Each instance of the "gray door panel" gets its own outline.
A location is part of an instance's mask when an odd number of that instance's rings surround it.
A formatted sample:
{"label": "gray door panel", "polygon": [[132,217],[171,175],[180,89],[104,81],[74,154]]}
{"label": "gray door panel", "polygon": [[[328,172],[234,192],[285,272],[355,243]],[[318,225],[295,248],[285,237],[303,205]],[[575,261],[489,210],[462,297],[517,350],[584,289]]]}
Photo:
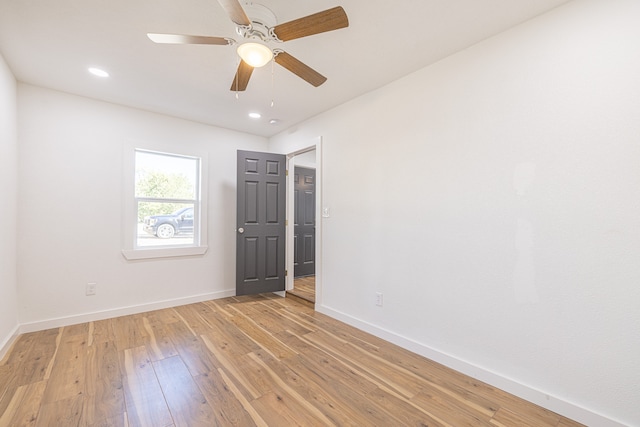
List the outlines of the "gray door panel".
{"label": "gray door panel", "polygon": [[243,295],[267,292],[283,291],[285,287],[285,217],[286,195],[285,156],[277,154],[253,152],[238,150],[237,163],[237,231],[236,271],[236,295]]}
{"label": "gray door panel", "polygon": [[294,234],[294,277],[308,276],[315,274],[315,169],[296,167],[294,181],[295,181],[294,190],[295,215]]}

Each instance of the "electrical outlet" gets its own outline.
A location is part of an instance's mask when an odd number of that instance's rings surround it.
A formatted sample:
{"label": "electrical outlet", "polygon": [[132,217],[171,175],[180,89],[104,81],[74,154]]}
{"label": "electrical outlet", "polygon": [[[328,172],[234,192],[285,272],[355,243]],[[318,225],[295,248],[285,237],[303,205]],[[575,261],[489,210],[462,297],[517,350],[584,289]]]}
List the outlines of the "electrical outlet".
{"label": "electrical outlet", "polygon": [[96,295],[96,293],[97,283],[93,282],[89,282],[91,283],[87,283],[86,288],[86,294],[87,296],[91,296]]}
{"label": "electrical outlet", "polygon": [[379,292],[377,292],[376,295],[376,306],[383,306],[383,294]]}

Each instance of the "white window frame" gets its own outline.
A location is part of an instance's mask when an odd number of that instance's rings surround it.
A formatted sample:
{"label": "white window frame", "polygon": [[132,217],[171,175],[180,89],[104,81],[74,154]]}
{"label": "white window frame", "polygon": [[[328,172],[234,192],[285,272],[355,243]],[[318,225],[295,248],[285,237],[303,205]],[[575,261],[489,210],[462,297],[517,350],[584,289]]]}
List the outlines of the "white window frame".
{"label": "white window frame", "polygon": [[[208,192],[207,184],[208,180],[208,162],[207,153],[199,152],[195,150],[176,149],[158,144],[149,144],[130,142],[126,146],[124,151],[123,166],[124,177],[122,230],[123,234],[123,246],[122,253],[126,260],[134,260],[196,256],[204,255],[208,248],[207,236],[208,232],[207,222],[208,214],[207,210],[208,204],[207,196]],[[137,151],[143,151],[172,156],[198,158],[200,177],[194,207],[194,242],[190,245],[160,246],[147,246],[141,247],[137,246],[137,207],[138,199],[135,194],[135,160]],[[160,201],[193,203],[193,200],[182,200],[164,199]],[[145,199],[146,202],[152,199]]]}

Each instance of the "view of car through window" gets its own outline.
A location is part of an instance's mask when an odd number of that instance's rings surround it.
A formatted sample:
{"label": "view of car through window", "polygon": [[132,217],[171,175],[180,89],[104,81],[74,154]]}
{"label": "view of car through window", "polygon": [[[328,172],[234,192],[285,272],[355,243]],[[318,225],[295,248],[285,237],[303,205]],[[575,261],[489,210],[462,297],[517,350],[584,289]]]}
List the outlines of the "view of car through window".
{"label": "view of car through window", "polygon": [[145,217],[144,222],[144,231],[157,237],[165,239],[174,237],[177,234],[193,234],[193,207],[185,207],[187,208],[182,208],[168,215],[154,215]]}
{"label": "view of car through window", "polygon": [[193,245],[199,241],[193,233],[199,228],[194,226],[195,215],[199,200],[197,198],[199,182],[199,159],[173,154],[160,153],[141,150],[136,150],[136,181],[135,194],[137,209],[136,247]]}

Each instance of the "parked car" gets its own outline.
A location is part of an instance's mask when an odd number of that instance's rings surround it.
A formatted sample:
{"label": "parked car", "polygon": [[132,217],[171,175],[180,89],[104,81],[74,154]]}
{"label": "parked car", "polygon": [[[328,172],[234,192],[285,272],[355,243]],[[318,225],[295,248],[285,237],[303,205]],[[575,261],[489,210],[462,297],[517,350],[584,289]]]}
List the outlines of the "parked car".
{"label": "parked car", "polygon": [[193,207],[184,207],[170,214],[164,215],[154,215],[145,217],[144,222],[144,231],[148,233],[163,239],[170,238],[179,233],[184,234],[193,233]]}

